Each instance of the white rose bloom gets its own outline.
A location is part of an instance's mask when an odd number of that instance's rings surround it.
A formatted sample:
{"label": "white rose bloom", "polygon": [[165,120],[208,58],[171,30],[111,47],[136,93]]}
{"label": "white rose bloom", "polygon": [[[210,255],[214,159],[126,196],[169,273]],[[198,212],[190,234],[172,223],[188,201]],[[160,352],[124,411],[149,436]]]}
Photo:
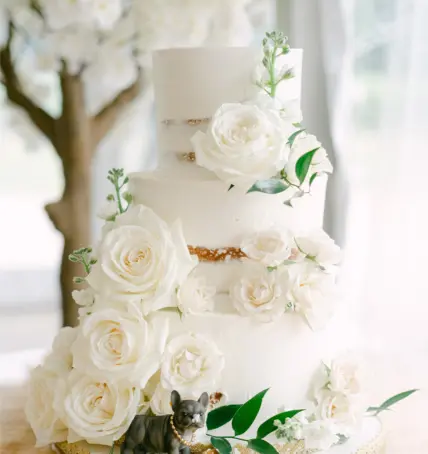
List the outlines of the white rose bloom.
{"label": "white rose bloom", "polygon": [[316,330],[322,328],[331,317],[337,299],[335,281],[334,275],[329,274],[321,270],[315,264],[308,262],[304,262],[287,267],[283,274],[284,280],[284,287],[286,290],[286,298],[288,302],[293,304],[295,311],[302,313],[311,327]]}
{"label": "white rose bloom", "polygon": [[100,218],[109,221],[111,220],[117,215],[118,211],[118,207],[117,202],[112,200],[107,200],[102,206],[96,215]]}
{"label": "white rose bloom", "polygon": [[305,441],[305,448],[311,450],[318,450],[323,451],[327,450],[339,441],[339,438],[337,434],[337,428],[333,421],[329,420],[316,420],[302,426],[302,437]]}
{"label": "white rose bloom", "polygon": [[144,314],[175,304],[173,293],[176,287],[182,283],[197,263],[197,259],[190,255],[185,241],[182,234],[181,224],[177,221],[170,227],[150,209],[141,205],[136,205],[129,208],[127,212],[118,216],[103,238],[98,248],[98,262],[93,267],[86,281],[99,293],[108,299],[127,302],[133,299],[141,302]]}
{"label": "white rose bloom", "polygon": [[169,414],[173,413],[171,405],[171,390],[166,389],[160,384],[158,384],[152,397],[150,401],[150,407],[155,415],[162,415]]}
{"label": "white rose bloom", "polygon": [[80,328],[62,327],[53,342],[51,353],[46,358],[44,364],[44,368],[54,374],[61,376],[71,371],[73,362],[73,359],[71,351],[72,345],[75,342]]}
{"label": "white rose bloom", "polygon": [[217,382],[224,367],[224,358],[222,353],[218,349],[214,342],[198,334],[185,334],[176,337],[169,341],[165,350],[161,368],[161,383],[164,388],[169,389],[175,389],[183,395],[194,393],[192,392],[205,391],[210,392],[215,390]]}
{"label": "white rose bloom", "polygon": [[90,443],[111,446],[114,440],[118,440],[126,431],[137,413],[141,402],[141,390],[125,382],[118,381],[98,380],[90,376],[80,374],[77,370],[73,370],[65,381],[60,381],[56,394],[54,406],[61,418],[69,429],[68,442],[73,443],[84,439]]}
{"label": "white rose bloom", "polygon": [[288,181],[293,184],[300,185],[300,182],[296,174],[295,168],[296,164],[300,157],[313,150],[319,148],[315,153],[312,160],[306,177],[303,183],[303,187],[308,187],[310,178],[315,173],[331,173],[333,170],[332,166],[328,158],[327,153],[315,136],[303,132],[298,134],[291,149],[285,169]]}
{"label": "white rose bloom", "polygon": [[85,17],[83,3],[81,0],[64,0],[60,1],[56,0],[40,0],[39,2],[43,13],[43,17],[46,19],[49,29],[58,30],[89,19]]}
{"label": "white rose bloom", "polygon": [[207,285],[205,277],[190,275],[177,290],[177,296],[178,308],[184,315],[193,314],[197,314],[208,311],[213,311],[214,307],[214,302],[213,298],[216,293],[216,287]]}
{"label": "white rose bloom", "polygon": [[72,297],[76,303],[80,306],[91,306],[95,301],[95,293],[93,289],[89,287],[81,290],[73,290],[72,293]]}
{"label": "white rose bloom", "polygon": [[68,430],[62,422],[54,408],[53,404],[58,382],[58,376],[40,365],[39,366],[31,372],[29,383],[28,396],[26,402],[25,411],[26,417],[36,437],[36,447],[41,447],[53,443],[67,440]]}
{"label": "white rose bloom", "polygon": [[266,266],[270,266],[274,267],[279,265],[289,258],[292,252],[291,248],[294,244],[291,234],[287,231],[283,229],[279,230],[275,230],[260,231],[253,234],[244,239],[241,244],[241,248],[248,258],[259,262]]}
{"label": "white rose bloom", "polygon": [[122,13],[122,0],[84,0],[88,5],[90,11],[93,17],[94,21],[98,28],[105,30],[111,29],[119,19]]}
{"label": "white rose bloom", "polygon": [[114,381],[121,380],[127,381],[133,385],[143,388],[151,377],[159,368],[167,337],[168,327],[163,320],[146,320],[142,314],[136,303],[129,303],[126,310],[107,309],[96,311],[83,319],[77,339],[73,346],[74,367],[80,371],[102,379]]}
{"label": "white rose bloom", "polygon": [[329,268],[339,264],[341,257],[341,251],[338,245],[336,245],[333,239],[322,229],[317,230],[309,233],[310,234],[295,237],[295,241],[301,253],[313,260],[319,265],[324,268]]}
{"label": "white rose bloom", "polygon": [[243,273],[241,278],[233,284],[230,290],[230,294],[234,307],[241,315],[253,317],[262,322],[270,322],[275,320],[281,316],[285,312],[287,301],[285,297],[285,293],[281,286],[281,274],[277,271],[268,271],[263,265],[243,264],[242,269]]}
{"label": "white rose bloom", "polygon": [[249,104],[222,104],[216,112],[205,134],[199,130],[191,139],[196,158],[196,163],[216,173],[218,177],[228,183],[248,189],[258,180],[262,180],[270,178],[283,168],[286,160],[286,145],[288,134],[286,126],[276,111]]}
{"label": "white rose bloom", "polygon": [[331,363],[329,378],[329,389],[334,392],[338,392],[347,395],[355,395],[362,392],[362,372],[360,364],[355,358],[347,355],[344,355],[334,359]]}
{"label": "white rose bloom", "polygon": [[346,436],[350,435],[359,423],[364,413],[363,401],[353,396],[347,396],[342,393],[333,392],[327,389],[319,391],[317,398],[316,413],[317,419],[328,420],[332,420],[338,428],[338,432]]}

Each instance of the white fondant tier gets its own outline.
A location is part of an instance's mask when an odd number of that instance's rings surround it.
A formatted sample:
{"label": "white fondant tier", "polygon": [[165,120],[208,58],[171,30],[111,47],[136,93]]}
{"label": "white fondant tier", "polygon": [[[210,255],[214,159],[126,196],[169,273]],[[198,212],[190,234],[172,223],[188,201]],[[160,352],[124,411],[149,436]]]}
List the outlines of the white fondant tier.
{"label": "white fondant tier", "polygon": [[[327,451],[324,451],[324,454],[386,454],[386,444],[383,433],[382,425],[378,418],[367,417],[369,418],[364,418],[361,430],[342,445],[336,446]],[[61,454],[107,454],[111,452],[109,446],[90,445],[84,442],[81,442],[71,445],[64,443],[55,445],[55,451]],[[299,450],[295,451],[288,451],[289,453],[294,452],[297,454],[306,454],[305,451]],[[120,454],[120,448],[115,446],[114,454]],[[284,448],[284,452],[280,449],[280,454],[287,454]]]}
{"label": "white fondant tier", "polygon": [[[159,169],[175,169],[188,174],[200,172],[201,168],[184,166],[178,158],[180,154],[191,151],[190,138],[198,129],[206,130],[206,123],[191,126],[185,121],[210,118],[223,103],[243,102],[254,96],[258,90],[255,84],[256,76],[256,68],[263,56],[259,48],[237,47],[228,48],[193,48],[160,50],[153,54],[153,74],[157,127],[157,136],[159,155]],[[288,54],[279,58],[278,66],[294,67],[295,77],[278,86],[277,98],[283,101],[293,101],[300,104],[302,54],[302,50],[293,50]]]}

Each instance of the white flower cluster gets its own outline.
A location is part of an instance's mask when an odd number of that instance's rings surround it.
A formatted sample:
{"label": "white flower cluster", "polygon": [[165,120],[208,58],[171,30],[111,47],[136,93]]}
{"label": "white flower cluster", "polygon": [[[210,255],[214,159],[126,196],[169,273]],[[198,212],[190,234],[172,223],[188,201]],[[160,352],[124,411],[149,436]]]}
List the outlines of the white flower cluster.
{"label": "white flower cluster", "polygon": [[172,389],[177,389],[186,398],[205,391],[215,391],[224,363],[223,357],[213,342],[201,336],[189,334],[169,338],[167,318],[155,313],[160,309],[180,303],[185,313],[209,309],[213,289],[204,287],[203,282],[193,275],[186,279],[198,261],[189,254],[179,222],[169,226],[150,209],[140,205],[134,205],[107,224],[96,250],[97,260],[86,279],[89,288],[73,292],[73,297],[80,306],[81,318],[79,328],[63,328],[54,342],[52,354],[32,374],[26,410],[27,417],[36,436],[38,446],[65,440],[71,443],[82,440],[98,444],[110,445],[124,434],[137,413],[147,410],[149,405],[154,413],[171,413],[169,401]]}
{"label": "white flower cluster", "polygon": [[[98,102],[106,102],[118,92],[133,83],[138,75],[138,68],[149,64],[151,50],[179,46],[200,45],[209,39],[226,44],[236,44],[236,38],[245,39],[238,44],[245,45],[251,41],[253,33],[252,23],[245,8],[246,0],[235,1],[232,6],[227,0],[209,2],[197,0],[53,0],[2,0],[0,7],[0,23],[4,30],[0,30],[0,48],[8,41],[7,24],[10,19],[13,24],[11,48],[21,73],[27,74],[65,71],[72,75],[81,74],[87,86],[87,94],[96,98]],[[249,32],[243,34],[243,28]]]}
{"label": "white flower cluster", "polygon": [[306,450],[327,450],[340,441],[340,436],[349,437],[359,425],[365,409],[362,391],[361,365],[351,356],[343,355],[332,361],[330,368],[323,364],[316,378],[313,393],[313,400],[311,408],[283,422],[279,420],[274,423],[277,427],[276,434],[277,438],[289,442],[295,440],[304,440]]}
{"label": "white flower cluster", "polygon": [[302,314],[313,329],[322,328],[331,315],[336,301],[335,270],[340,260],[340,249],[322,229],[296,236],[284,230],[271,229],[266,231],[257,232],[244,239],[241,244],[241,248],[248,258],[242,265],[242,273],[230,290],[230,295],[236,309],[240,314],[253,317],[261,321],[269,322],[275,320],[287,311],[294,311]]}

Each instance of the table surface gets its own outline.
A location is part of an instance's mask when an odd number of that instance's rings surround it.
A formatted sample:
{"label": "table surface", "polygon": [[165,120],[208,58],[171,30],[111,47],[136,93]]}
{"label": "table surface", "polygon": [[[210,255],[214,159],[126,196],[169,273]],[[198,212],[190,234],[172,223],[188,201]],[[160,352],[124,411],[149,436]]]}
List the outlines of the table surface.
{"label": "table surface", "polygon": [[24,388],[0,388],[0,454],[52,454],[55,452],[49,448],[35,448],[35,439],[30,427],[26,421],[24,412],[25,398]]}

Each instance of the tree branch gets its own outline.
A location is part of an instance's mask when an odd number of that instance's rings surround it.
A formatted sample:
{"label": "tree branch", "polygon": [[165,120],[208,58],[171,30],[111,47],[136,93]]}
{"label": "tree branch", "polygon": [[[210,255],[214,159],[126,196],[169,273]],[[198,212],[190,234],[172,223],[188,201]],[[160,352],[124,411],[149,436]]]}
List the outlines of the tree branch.
{"label": "tree branch", "polygon": [[131,102],[136,99],[141,91],[141,76],[139,73],[137,80],[130,86],[121,92],[97,114],[92,119],[93,127],[92,129],[94,149],[105,136],[112,128],[125,107]]}
{"label": "tree branch", "polygon": [[54,137],[55,125],[55,119],[51,117],[48,113],[34,103],[30,98],[25,95],[20,86],[20,83],[16,73],[12,59],[11,50],[11,43],[13,32],[13,26],[10,22],[9,27],[9,34],[8,41],[5,48],[0,51],[0,66],[3,76],[3,83],[5,87],[8,98],[11,102],[20,107],[27,113],[31,120],[38,129],[52,142]]}

